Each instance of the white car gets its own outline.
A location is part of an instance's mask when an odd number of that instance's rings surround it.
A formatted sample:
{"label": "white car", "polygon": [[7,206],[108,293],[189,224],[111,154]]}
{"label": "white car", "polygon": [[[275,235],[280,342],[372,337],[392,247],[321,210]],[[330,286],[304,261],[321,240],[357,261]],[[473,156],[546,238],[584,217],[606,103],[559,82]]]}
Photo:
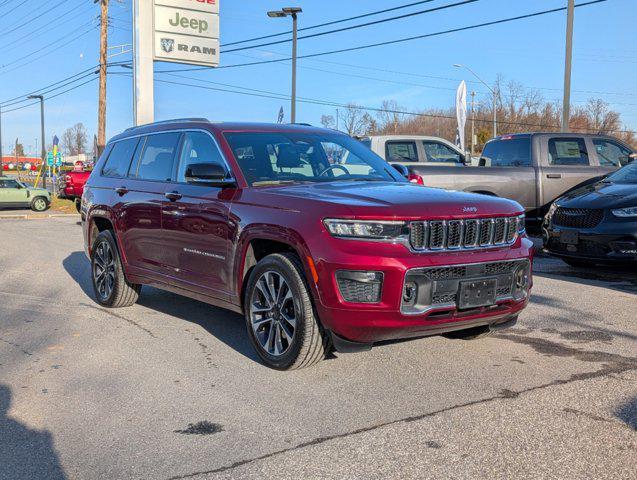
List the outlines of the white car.
{"label": "white car", "polygon": [[420,165],[427,164],[438,166],[447,165],[451,167],[464,165],[471,162],[459,148],[452,143],[442,138],[426,136],[410,135],[384,135],[363,137],[360,141],[366,145],[374,152],[389,162],[398,162],[405,164],[416,163]]}

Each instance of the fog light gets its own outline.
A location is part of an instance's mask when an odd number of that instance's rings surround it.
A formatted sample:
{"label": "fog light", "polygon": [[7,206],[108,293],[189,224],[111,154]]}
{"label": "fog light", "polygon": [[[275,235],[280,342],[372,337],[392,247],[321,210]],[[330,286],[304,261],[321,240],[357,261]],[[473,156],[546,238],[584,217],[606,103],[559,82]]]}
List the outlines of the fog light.
{"label": "fog light", "polygon": [[417,287],[416,283],[412,282],[406,282],[404,287],[403,296],[403,305],[409,306],[414,305],[416,300],[417,294]]}
{"label": "fog light", "polygon": [[530,263],[525,263],[518,266],[515,270],[513,274],[513,286],[512,293],[515,300],[520,300],[526,297],[530,286]]}
{"label": "fog light", "polygon": [[637,255],[637,245],[632,241],[617,241],[609,243],[615,252],[626,255]]}
{"label": "fog light", "polygon": [[383,276],[383,272],[338,270],[336,273],[336,278],[340,292],[344,300],[348,302],[359,303],[378,303],[381,299]]}

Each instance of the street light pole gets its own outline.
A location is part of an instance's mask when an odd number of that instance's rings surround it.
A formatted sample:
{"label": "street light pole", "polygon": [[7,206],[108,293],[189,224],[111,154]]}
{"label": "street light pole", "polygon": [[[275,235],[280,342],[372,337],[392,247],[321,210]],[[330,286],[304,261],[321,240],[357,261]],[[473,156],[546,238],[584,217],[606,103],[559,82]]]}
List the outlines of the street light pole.
{"label": "street light pole", "polygon": [[42,144],[41,153],[41,173],[43,180],[43,188],[47,189],[46,182],[46,173],[45,166],[46,160],[45,137],[44,112],[44,97],[41,95],[30,95],[27,99],[36,99],[40,100],[41,120],[41,146]]}
{"label": "street light pole", "polygon": [[302,12],[302,9],[298,7],[286,7],[278,11],[271,11],[267,12],[267,15],[272,18],[280,18],[290,16],[293,22],[292,53],[292,74],[291,97],[291,110],[290,115],[292,124],[296,122],[296,81],[297,59],[297,15]]}
{"label": "street light pole", "polygon": [[568,0],[567,17],[566,41],[565,62],[564,81],[563,102],[562,115],[561,132],[569,132],[570,108],[571,74],[572,60],[572,43],[573,31],[574,9],[574,0]]}
{"label": "street light pole", "polygon": [[464,68],[467,70],[492,93],[493,99],[493,137],[495,138],[497,135],[497,95],[495,89],[490,86],[477,75],[472,69],[465,65],[459,64],[455,64],[452,66],[459,68]]}

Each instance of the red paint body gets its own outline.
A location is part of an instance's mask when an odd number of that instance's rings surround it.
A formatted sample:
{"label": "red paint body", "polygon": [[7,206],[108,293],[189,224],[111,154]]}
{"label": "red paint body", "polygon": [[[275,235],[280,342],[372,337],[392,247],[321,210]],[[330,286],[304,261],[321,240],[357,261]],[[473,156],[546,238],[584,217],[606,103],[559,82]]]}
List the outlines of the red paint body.
{"label": "red paint body", "polygon": [[[334,238],[325,228],[322,220],[329,218],[411,220],[422,219],[447,219],[514,216],[524,212],[517,202],[492,197],[427,188],[407,182],[345,182],[249,187],[223,134],[229,131],[279,131],[293,128],[321,134],[322,129],[282,125],[202,124],[149,126],[142,133],[179,128],[206,130],[214,136],[233,172],[238,185],[231,188],[107,178],[99,176],[105,158],[99,160],[87,184],[83,200],[84,230],[87,254],[96,229],[95,218],[107,220],[113,225],[129,280],[135,283],[148,284],[241,312],[246,260],[252,240],[271,240],[289,245],[301,258],[319,318],[326,328],[351,341],[368,342],[423,335],[448,328],[452,321],[468,325],[493,323],[512,317],[524,308],[528,300],[501,302],[497,308],[473,310],[469,313],[455,312],[432,317],[428,314],[405,316],[400,311],[405,272],[408,268],[533,258],[533,243],[523,234],[510,246],[481,250],[446,253],[413,253],[405,245]],[[374,270],[384,272],[382,302],[375,304],[347,304],[341,297],[333,274],[339,269]],[[184,197],[170,203],[163,195],[176,190]],[[467,205],[478,207],[478,213],[462,213]],[[314,262],[318,279],[315,283],[309,259]],[[125,186],[128,192],[121,196],[114,189]],[[194,251],[208,255],[190,255]]]}
{"label": "red paint body", "polygon": [[59,187],[58,193],[58,197],[71,200],[80,199],[83,194],[84,186],[89,178],[91,172],[83,171],[71,171],[63,174]]}

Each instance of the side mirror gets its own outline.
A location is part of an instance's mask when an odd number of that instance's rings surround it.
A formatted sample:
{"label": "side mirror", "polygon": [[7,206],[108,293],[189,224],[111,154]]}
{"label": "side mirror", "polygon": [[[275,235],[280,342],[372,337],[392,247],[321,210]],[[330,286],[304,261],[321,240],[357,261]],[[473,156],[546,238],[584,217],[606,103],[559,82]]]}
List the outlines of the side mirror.
{"label": "side mirror", "polygon": [[234,185],[234,180],[227,178],[227,173],[225,169],[222,165],[215,163],[195,163],[188,166],[185,173],[185,178],[188,183],[203,183],[212,186],[229,186]]}
{"label": "side mirror", "polygon": [[637,153],[632,153],[628,155],[628,161],[629,163],[636,160],[637,158]]}
{"label": "side mirror", "polygon": [[396,163],[392,163],[391,166],[403,176],[403,177],[408,178],[409,174],[409,172],[408,168],[404,165]]}

